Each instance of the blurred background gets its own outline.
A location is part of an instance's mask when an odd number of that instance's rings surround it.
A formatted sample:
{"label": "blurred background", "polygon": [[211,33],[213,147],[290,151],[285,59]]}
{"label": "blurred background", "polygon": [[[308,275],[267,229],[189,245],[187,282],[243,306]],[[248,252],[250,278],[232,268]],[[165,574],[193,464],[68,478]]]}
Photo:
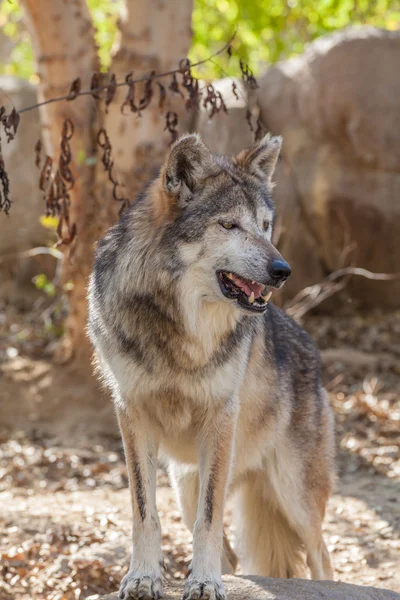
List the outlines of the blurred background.
{"label": "blurred background", "polygon": [[[235,154],[267,130],[284,137],[282,156],[276,171],[274,197],[279,212],[274,239],[293,272],[277,302],[309,331],[321,348],[324,380],[336,416],[338,480],[326,520],[326,536],[337,580],[400,591],[399,555],[400,489],[400,8],[400,0],[273,0],[124,0],[3,0],[0,4],[0,106],[4,106],[0,128],[1,152],[9,180],[11,205],[8,216],[0,211],[0,555],[0,600],[23,599],[75,600],[115,590],[128,565],[130,549],[130,509],[123,455],[111,402],[92,374],[91,351],[86,335],[86,285],[96,241],[160,165],[172,135],[197,130],[213,152]],[[191,557],[191,537],[181,522],[166,474],[161,467],[158,482],[167,578],[184,579]],[[27,108],[14,137],[8,144],[3,116]],[[131,73],[134,80],[177,69],[155,83],[114,87]],[[70,93],[70,99],[34,108],[36,104]],[[104,86],[102,91],[74,98],[77,91]],[[234,535],[228,507],[226,523],[230,537]],[[194,67],[179,62],[187,55]]]}

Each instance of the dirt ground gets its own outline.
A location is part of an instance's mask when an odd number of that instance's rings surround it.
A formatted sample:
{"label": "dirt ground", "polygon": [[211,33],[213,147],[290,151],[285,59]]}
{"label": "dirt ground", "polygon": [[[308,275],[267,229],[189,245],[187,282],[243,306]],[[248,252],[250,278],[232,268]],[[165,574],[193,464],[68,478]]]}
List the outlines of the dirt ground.
{"label": "dirt ground", "polygon": [[[130,510],[126,471],[112,408],[106,394],[69,367],[56,366],[51,359],[55,336],[45,333],[32,316],[0,305],[0,532],[0,600],[76,600],[115,590],[128,565],[130,550]],[[335,493],[330,503],[325,526],[325,535],[332,557],[336,579],[350,583],[369,585],[400,591],[400,318],[399,312],[390,314],[315,316],[307,318],[305,326],[319,343],[323,358],[323,375],[336,416],[338,478]],[[182,523],[165,472],[160,467],[158,485],[158,503],[163,529],[163,543],[167,578],[185,578],[191,557],[191,537]],[[229,536],[234,535],[228,506],[226,520]]]}

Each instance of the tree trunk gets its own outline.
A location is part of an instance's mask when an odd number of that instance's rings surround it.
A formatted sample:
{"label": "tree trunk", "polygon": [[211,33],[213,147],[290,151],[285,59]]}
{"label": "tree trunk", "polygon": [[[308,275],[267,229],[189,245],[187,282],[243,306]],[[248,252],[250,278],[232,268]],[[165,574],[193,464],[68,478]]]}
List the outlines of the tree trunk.
{"label": "tree trunk", "polygon": [[[69,298],[70,308],[62,349],[64,358],[74,357],[77,363],[86,366],[90,355],[90,348],[85,333],[87,315],[86,294],[87,279],[91,269],[94,244],[103,232],[117,217],[119,206],[112,198],[112,185],[107,179],[96,146],[97,130],[104,124],[112,145],[113,176],[126,187],[120,189],[120,194],[133,200],[138,192],[159,166],[170,139],[170,134],[164,132],[165,115],[160,114],[157,93],[148,108],[139,116],[135,114],[122,115],[120,108],[127,92],[125,88],[119,88],[106,114],[100,101],[96,101],[90,96],[50,104],[42,108],[41,115],[47,152],[56,159],[62,125],[65,118],[71,119],[76,130],[71,141],[72,157],[72,170],[75,177],[75,184],[71,192],[71,221],[77,225],[77,240],[65,256],[63,281],[73,283]],[[32,35],[40,79],[39,92],[43,100],[67,93],[73,80],[80,77],[83,89],[89,88],[92,73],[99,68],[92,23],[85,0],[22,0]],[[120,82],[132,70],[135,78],[175,68],[187,54],[191,40],[191,28],[192,0],[125,0],[121,14],[119,38],[110,70]],[[178,96],[176,101],[167,98],[163,113],[170,109],[182,114],[184,110],[182,101]],[[96,166],[89,166],[78,156],[97,157]],[[144,90],[137,86],[136,100]],[[168,87],[169,79],[163,82]],[[155,92],[159,87],[154,83]]]}
{"label": "tree trunk", "polygon": [[[94,207],[93,188],[95,169],[78,157],[94,156],[95,148],[93,134],[95,115],[95,101],[89,95],[70,101],[56,102],[42,107],[40,113],[46,150],[56,163],[59,154],[60,136],[65,118],[70,119],[74,126],[74,133],[70,142],[72,154],[71,168],[75,181],[71,193],[70,220],[77,225],[77,241],[64,254],[63,283],[70,283],[70,312],[66,322],[66,332],[62,352],[64,358],[76,352],[78,359],[87,362],[89,358],[89,348],[85,338],[86,312],[86,284],[91,265],[92,251],[98,229],[93,219],[96,214]],[[79,77],[83,88],[90,87],[91,74],[99,69],[99,65],[92,22],[85,0],[22,0],[32,38],[40,82],[39,87],[39,101],[45,100],[68,93],[72,81]]]}
{"label": "tree trunk", "polygon": [[[119,80],[132,71],[135,79],[149,75],[153,71],[159,73],[177,68],[181,59],[186,58],[192,38],[191,20],[193,0],[126,0],[121,14],[119,39],[112,63],[111,70]],[[159,96],[158,85],[154,82],[154,96],[150,105],[140,115],[134,114],[122,115],[120,109],[127,92],[126,88],[120,89],[106,117],[106,126],[113,148],[117,177],[126,187],[123,193],[133,199],[136,194],[153,175],[160,165],[171,138],[170,134],[164,131],[166,111],[173,110],[182,118],[185,112],[184,104],[179,96],[174,99],[169,93],[161,113],[159,106]],[[139,85],[135,91],[135,100],[137,104],[143,92],[144,85]],[[157,80],[168,88],[171,77]]]}

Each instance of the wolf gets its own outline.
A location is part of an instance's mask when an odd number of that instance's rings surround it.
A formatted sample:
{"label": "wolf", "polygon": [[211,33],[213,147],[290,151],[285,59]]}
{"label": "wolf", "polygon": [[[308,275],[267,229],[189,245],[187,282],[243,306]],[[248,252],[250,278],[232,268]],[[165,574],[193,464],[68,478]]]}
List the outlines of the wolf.
{"label": "wolf", "polygon": [[97,369],[112,393],[126,457],[133,516],[133,551],[129,571],[122,581],[119,598],[156,599],[162,597],[161,529],[156,504],[156,470],[159,457],[165,459],[183,518],[193,534],[193,557],[183,596],[185,600],[223,600],[226,596],[220,573],[234,572],[235,555],[222,528],[226,495],[232,496],[238,534],[238,551],[242,572],[275,577],[305,576],[307,565],[314,579],[332,579],[332,571],[321,528],[334,474],[333,427],[331,411],[321,383],[319,353],[308,335],[292,320],[270,302],[272,291],[281,287],[290,274],[290,267],[271,242],[275,216],[272,198],[272,178],[281,147],[281,138],[269,135],[233,158],[212,154],[197,134],[189,134],[174,142],[156,179],[98,243],[89,289],[89,334],[95,349]]}

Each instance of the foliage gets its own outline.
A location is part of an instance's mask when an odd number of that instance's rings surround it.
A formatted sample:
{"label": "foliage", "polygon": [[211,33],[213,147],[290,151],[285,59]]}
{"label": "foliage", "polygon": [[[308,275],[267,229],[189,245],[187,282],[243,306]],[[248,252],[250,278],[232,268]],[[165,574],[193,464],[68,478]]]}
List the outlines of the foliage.
{"label": "foliage", "polygon": [[[34,59],[30,37],[23,23],[23,12],[17,0],[0,0],[0,27],[3,38],[0,43],[10,45],[11,50],[9,63],[0,66],[0,74],[12,75],[21,77],[34,83],[38,82],[35,73]],[[117,32],[117,21],[123,0],[86,0],[91,13],[96,31],[96,40],[99,50],[99,54],[102,70],[106,70],[111,60],[111,51]]]}
{"label": "foliage", "polygon": [[[398,0],[345,0],[280,0],[250,0],[195,0],[195,7],[193,17],[193,25],[194,35],[191,56],[194,60],[203,59],[212,53],[222,41],[227,39],[231,31],[238,27],[237,41],[234,45],[238,49],[239,53],[257,74],[265,64],[300,53],[306,44],[320,36],[350,25],[368,24],[388,29],[398,29],[400,25],[400,4]],[[211,77],[220,76],[219,72],[214,72],[213,65],[207,65],[208,71],[207,75]]]}
{"label": "foliage", "polygon": [[[193,25],[194,38],[190,56],[193,61],[201,60],[213,53],[228,39],[234,29],[238,26],[238,33],[235,45],[240,54],[256,73],[266,64],[301,52],[307,43],[320,36],[350,25],[368,24],[389,29],[398,29],[400,24],[400,0],[315,0],[272,0],[267,3],[263,0],[194,0]],[[8,38],[12,50],[9,64],[0,65],[0,73],[20,76],[35,81],[35,70],[32,50],[28,33],[22,24],[22,13],[17,0],[0,0],[0,26],[3,37]],[[123,0],[87,0],[96,30],[96,37],[103,71],[109,66],[112,46],[116,37],[118,16]],[[210,78],[222,75],[215,63],[208,63],[202,71],[202,75]]]}
{"label": "foliage", "polygon": [[28,32],[24,26],[22,12],[18,3],[14,0],[0,0],[0,41],[1,47],[6,55],[9,48],[9,60],[0,65],[0,74],[18,76],[33,82],[36,80],[35,73],[33,52],[30,37]]}
{"label": "foliage", "polygon": [[54,284],[50,281],[48,279],[46,275],[47,274],[42,273],[34,277],[33,281],[37,289],[43,290],[43,292],[47,295],[51,297],[55,297],[56,291]]}
{"label": "foliage", "polygon": [[122,4],[122,0],[86,0],[91,13],[96,31],[96,40],[99,50],[99,56],[102,70],[106,70],[109,66],[111,61],[111,51],[117,32],[117,28],[118,16],[120,12]]}

